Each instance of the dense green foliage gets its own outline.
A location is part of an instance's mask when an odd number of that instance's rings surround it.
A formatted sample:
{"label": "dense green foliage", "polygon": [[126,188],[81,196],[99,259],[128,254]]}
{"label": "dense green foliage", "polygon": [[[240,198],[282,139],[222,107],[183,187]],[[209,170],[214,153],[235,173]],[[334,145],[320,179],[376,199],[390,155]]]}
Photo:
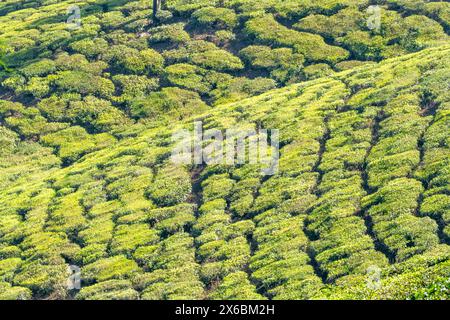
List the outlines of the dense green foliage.
{"label": "dense green foliage", "polygon": [[[152,21],[151,1],[101,0],[73,1],[10,1],[0,2],[0,57],[11,70],[0,72],[0,299],[394,299],[449,299],[450,252],[450,49],[448,42],[450,19],[448,2],[392,0],[380,1],[382,22],[380,30],[371,30],[366,23],[369,0],[300,1],[264,0],[167,0],[167,8],[158,12],[158,21]],[[192,128],[192,121],[202,119],[205,128],[272,128],[280,130],[280,163],[277,175],[262,177],[259,165],[219,166],[183,166],[170,163],[173,131]],[[67,6],[74,3],[81,7],[82,28],[67,30]],[[67,289],[68,265],[81,267],[82,290]],[[380,271],[381,286],[368,286],[368,270],[374,267]]]}

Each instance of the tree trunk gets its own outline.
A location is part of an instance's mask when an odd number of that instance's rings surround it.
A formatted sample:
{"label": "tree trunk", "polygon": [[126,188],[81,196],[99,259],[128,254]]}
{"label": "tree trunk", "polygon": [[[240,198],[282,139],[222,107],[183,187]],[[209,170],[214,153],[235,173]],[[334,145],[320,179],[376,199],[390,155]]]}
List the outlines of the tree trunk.
{"label": "tree trunk", "polygon": [[153,0],[153,20],[155,21],[159,20],[157,18],[157,14],[161,7],[161,0]]}

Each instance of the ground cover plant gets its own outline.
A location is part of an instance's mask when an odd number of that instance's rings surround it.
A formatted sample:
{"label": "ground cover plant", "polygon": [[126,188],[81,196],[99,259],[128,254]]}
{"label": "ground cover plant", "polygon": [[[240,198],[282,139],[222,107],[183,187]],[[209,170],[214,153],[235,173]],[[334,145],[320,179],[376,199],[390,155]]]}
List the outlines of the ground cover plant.
{"label": "ground cover plant", "polygon": [[[450,253],[450,48],[449,44],[450,4],[444,1],[375,1],[353,0],[314,1],[248,0],[166,0],[155,13],[151,1],[102,0],[30,1],[8,0],[0,3],[0,299],[440,299],[449,299]],[[192,129],[193,122],[201,120],[205,128],[279,129],[280,151],[279,170],[274,175],[262,176],[258,165],[179,165],[169,160],[174,146],[171,135],[179,129]],[[67,287],[69,269],[74,266],[80,269],[81,289]],[[70,5],[80,8],[80,26],[68,21]],[[369,24],[374,5],[378,5],[380,26]]]}

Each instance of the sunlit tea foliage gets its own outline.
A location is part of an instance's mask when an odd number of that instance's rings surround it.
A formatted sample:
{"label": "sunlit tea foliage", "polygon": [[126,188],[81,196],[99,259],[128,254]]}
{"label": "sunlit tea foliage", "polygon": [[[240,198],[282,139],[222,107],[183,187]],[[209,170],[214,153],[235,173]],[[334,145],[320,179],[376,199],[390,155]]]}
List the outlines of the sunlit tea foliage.
{"label": "sunlit tea foliage", "polygon": [[[443,1],[380,0],[380,25],[377,29],[368,24],[370,0],[168,0],[153,19],[152,1],[101,0],[67,1],[9,1],[0,4],[0,299],[448,299],[450,267],[450,3]],[[176,165],[169,160],[173,147],[172,134],[179,129],[192,130],[192,122],[201,120],[205,128],[279,129],[280,133],[280,170],[273,176],[261,176],[260,165]],[[79,28],[68,27],[68,6],[79,5],[82,20]],[[81,269],[81,290],[68,288],[69,265]],[[373,285],[369,270],[379,270],[379,282]]]}

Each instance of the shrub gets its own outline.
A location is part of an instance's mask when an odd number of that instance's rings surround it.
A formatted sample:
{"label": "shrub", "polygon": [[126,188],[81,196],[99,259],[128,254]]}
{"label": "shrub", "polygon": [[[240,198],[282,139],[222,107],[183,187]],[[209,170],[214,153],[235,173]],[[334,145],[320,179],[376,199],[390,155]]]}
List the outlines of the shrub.
{"label": "shrub", "polygon": [[84,55],[89,58],[96,58],[101,55],[107,52],[109,48],[108,42],[102,38],[96,38],[92,39],[85,39],[74,42],[70,44],[70,48],[75,51]]}
{"label": "shrub", "polygon": [[26,66],[20,69],[21,73],[28,78],[39,76],[40,77],[45,76],[52,73],[57,70],[56,69],[56,64],[53,60],[47,59],[43,59],[39,61]]}
{"label": "shrub", "polygon": [[412,295],[412,300],[448,300],[450,297],[450,279],[442,278],[429,285],[427,288],[419,290]]}
{"label": "shrub", "polygon": [[18,271],[22,261],[20,258],[10,258],[6,259],[2,259],[0,262],[0,277],[4,280],[2,281],[6,281],[10,282],[15,273]]}
{"label": "shrub", "polygon": [[393,179],[398,178],[404,177],[408,176],[419,163],[420,159],[419,151],[415,150],[389,156],[387,156],[370,162],[368,167],[369,173],[369,184],[372,186],[380,186]]}
{"label": "shrub", "polygon": [[[107,256],[107,244],[95,243],[86,246],[79,250],[75,257],[75,261],[81,265],[86,265],[96,261],[100,259],[108,257]],[[112,237],[110,233],[109,238]],[[97,242],[98,239],[93,240]],[[112,232],[112,227],[111,230]]]}
{"label": "shrub", "polygon": [[185,25],[182,23],[177,23],[175,24],[166,25],[162,26],[159,26],[150,30],[150,34],[149,41],[155,43],[159,43],[168,41],[176,44],[179,43],[183,43],[189,41],[190,37],[188,33],[184,30]]}
{"label": "shrub", "polygon": [[276,83],[274,80],[266,78],[258,77],[254,79],[250,79],[243,77],[235,78],[223,83],[218,83],[217,89],[213,90],[211,95],[214,97],[216,105],[223,104],[229,102],[237,101],[248,97],[263,93],[276,87]]}
{"label": "shrub", "polygon": [[29,94],[35,97],[36,98],[42,98],[48,95],[50,91],[49,80],[45,78],[37,77],[32,77],[25,87],[24,85],[23,91],[24,93]]}
{"label": "shrub", "polygon": [[[87,248],[91,245],[97,244],[106,244],[111,240],[114,228],[114,223],[109,220],[111,216],[105,216],[107,217],[98,218],[90,220],[87,224],[86,228],[78,233],[79,238],[88,246],[84,247]],[[98,255],[103,258],[104,252],[98,247],[94,247],[89,249],[90,250],[96,249],[97,250],[93,253],[88,252],[89,256],[88,256],[87,260],[90,260],[90,257],[96,257]],[[79,253],[82,254],[82,252]]]}
{"label": "shrub", "polygon": [[142,74],[147,72],[158,73],[162,70],[164,63],[164,58],[158,53],[152,49],[139,50],[122,45],[116,45],[109,49],[103,58],[111,64],[117,71],[135,74]]}
{"label": "shrub", "polygon": [[195,11],[192,16],[198,24],[214,28],[227,29],[233,29],[237,24],[237,16],[233,10],[226,8],[204,7]]}
{"label": "shrub", "polygon": [[333,71],[329,65],[325,64],[315,64],[306,67],[303,69],[303,73],[305,77],[305,78],[309,80],[323,77],[331,75]]}
{"label": "shrub", "polygon": [[293,53],[293,50],[289,48],[272,49],[266,46],[248,46],[240,51],[240,55],[253,67],[266,69],[271,72],[272,77],[281,82],[293,81],[297,79],[303,66],[304,61],[304,57],[300,54]]}
{"label": "shrub", "polygon": [[70,102],[66,112],[67,119],[76,124],[86,127],[95,132],[109,131],[117,127],[129,123],[129,121],[125,114],[117,108],[113,107],[109,101],[97,98],[92,96],[87,96],[81,101],[74,101]]}
{"label": "shrub", "polygon": [[59,156],[65,161],[69,163],[75,161],[85,154],[105,147],[116,141],[111,135],[107,134],[89,135],[82,127],[74,126],[67,129],[54,133],[42,137],[42,142],[46,145],[57,148]]}
{"label": "shrub", "polygon": [[224,50],[216,49],[218,50],[211,50],[200,53],[196,53],[192,54],[191,59],[192,63],[208,69],[209,68],[218,71],[234,71],[239,70],[244,68],[244,67],[240,59],[232,54]]}
{"label": "shrub", "polygon": [[296,29],[302,31],[307,31],[313,33],[317,33],[329,38],[336,38],[344,35],[352,31],[359,30],[361,25],[365,23],[366,18],[363,13],[359,11],[354,7],[348,7],[341,10],[337,13],[331,16],[329,16],[318,14],[312,14],[302,19],[293,26]]}
{"label": "shrub", "polygon": [[243,236],[234,238],[229,241],[219,240],[209,242],[200,246],[197,252],[198,257],[206,262],[202,265],[201,276],[205,281],[209,282],[217,279],[221,279],[228,274],[242,270],[248,261],[250,254],[250,247],[246,239]]}
{"label": "shrub", "polygon": [[437,22],[427,17],[423,16],[416,15],[412,15],[404,18],[404,30],[405,34],[400,39],[400,44],[404,47],[409,51],[415,51],[421,49],[425,46],[435,43],[439,40],[443,40],[447,38],[447,37],[441,25]]}
{"label": "shrub", "polygon": [[150,198],[157,204],[164,206],[171,206],[176,205],[187,200],[188,197],[192,190],[190,177],[186,171],[182,168],[171,165],[168,165],[160,170],[153,183],[147,191]]}
{"label": "shrub", "polygon": [[32,298],[32,291],[24,287],[12,286],[8,283],[4,282],[0,282],[0,300],[28,300]]}
{"label": "shrub", "polygon": [[364,60],[379,60],[383,58],[383,50],[385,46],[384,39],[380,36],[371,37],[368,32],[358,30],[356,31],[350,32],[343,37],[339,38],[338,41],[350,49],[357,59]]}
{"label": "shrub", "polygon": [[[112,96],[115,90],[114,85],[110,80],[102,77],[93,75],[89,73],[78,71],[61,71],[63,72],[58,72],[55,76],[51,76],[51,80],[58,90],[62,92],[67,92],[78,93],[84,95],[95,95],[106,98]],[[84,81],[80,81],[81,78]]]}
{"label": "shrub", "polygon": [[95,280],[96,281],[104,281],[114,279],[126,279],[139,273],[140,269],[136,263],[132,260],[127,259],[125,256],[119,255],[111,256],[111,257],[98,260],[97,261],[87,265],[83,269],[82,276],[84,280],[89,281]]}
{"label": "shrub", "polygon": [[15,132],[3,127],[0,127],[0,152],[5,154],[9,153],[16,147],[18,142],[19,142],[19,138],[17,134]]}
{"label": "shrub", "polygon": [[212,299],[223,300],[262,300],[265,298],[257,293],[255,288],[249,281],[245,272],[239,271],[226,276],[216,289],[208,296]]}
{"label": "shrub", "polygon": [[154,228],[166,234],[172,234],[183,231],[185,226],[192,224],[195,220],[194,210],[193,205],[189,204],[181,204],[176,206],[154,209],[149,211],[147,219],[154,222]]}
{"label": "shrub", "polygon": [[83,215],[83,209],[79,203],[80,195],[76,193],[72,193],[58,199],[58,201],[51,207],[51,211],[49,215],[48,229],[54,231],[71,233],[78,232],[86,226],[86,220]]}
{"label": "shrub", "polygon": [[225,175],[216,175],[202,182],[203,196],[203,201],[207,202],[212,200],[219,199],[227,199],[234,185],[234,181],[230,179]]}
{"label": "shrub", "polygon": [[190,91],[172,87],[167,87],[158,92],[152,93],[144,99],[136,99],[130,102],[130,111],[133,117],[140,118],[154,118],[160,116],[167,115],[172,118],[182,119],[191,115],[200,113],[208,109],[206,105],[197,93]]}
{"label": "shrub", "polygon": [[199,266],[195,261],[195,254],[193,246],[193,240],[187,233],[179,233],[170,236],[156,245],[151,247],[144,247],[137,250],[134,256],[141,262],[151,271],[141,276],[136,277],[136,287],[143,289],[142,299],[198,299],[203,296],[203,286],[198,277],[198,270]]}
{"label": "shrub", "polygon": [[204,80],[204,70],[192,65],[188,64],[173,64],[165,69],[165,74],[169,82],[174,85],[179,86],[183,88],[191,90],[204,94],[208,93],[212,89],[212,85]]}
{"label": "shrub", "polygon": [[131,225],[120,225],[115,229],[111,244],[111,252],[114,254],[118,254],[123,253],[125,254],[133,252],[137,247],[151,244],[156,242],[160,239],[155,230],[149,229],[149,226],[145,224],[135,224]]}
{"label": "shrub", "polygon": [[8,69],[8,68],[4,60],[4,56],[8,53],[9,49],[7,45],[5,44],[3,40],[0,40],[0,68],[1,66],[3,70],[7,71]]}
{"label": "shrub", "polygon": [[439,243],[439,239],[437,235],[437,225],[435,221],[427,217],[423,218],[418,218],[411,215],[404,215],[394,220],[383,222],[375,226],[374,230],[389,249],[396,253],[396,261],[403,261],[413,256],[421,253],[435,246]]}
{"label": "shrub", "polygon": [[149,78],[145,76],[131,75],[123,75],[119,74],[112,77],[113,81],[117,86],[121,92],[125,97],[135,97],[147,95],[151,92],[156,90],[159,86],[159,80],[156,78]]}
{"label": "shrub", "polygon": [[216,41],[222,46],[231,41],[235,40],[236,38],[235,34],[231,31],[225,30],[219,30],[214,33],[214,34]]}
{"label": "shrub", "polygon": [[133,289],[130,281],[124,280],[109,280],[87,287],[83,287],[80,291],[75,297],[79,300],[139,300],[139,293]]}
{"label": "shrub", "polygon": [[427,215],[437,219],[442,218],[446,224],[450,224],[450,196],[443,194],[437,194],[439,195],[434,195],[430,197],[425,198],[421,206],[420,211],[423,215]]}
{"label": "shrub", "polygon": [[110,11],[108,12],[102,13],[99,18],[100,18],[101,24],[104,30],[105,29],[113,29],[117,28],[123,24],[125,19],[125,18],[121,11]]}
{"label": "shrub", "polygon": [[350,60],[346,61],[343,61],[336,64],[335,67],[337,70],[338,71],[343,71],[348,70],[362,66],[368,64],[367,62],[355,60]]}
{"label": "shrub", "polygon": [[57,55],[55,62],[56,66],[58,70],[66,71],[68,70],[75,71],[79,71],[89,73],[95,75],[101,75],[104,69],[108,68],[108,64],[102,61],[98,61],[90,63],[86,58],[86,57],[80,54],[76,54],[70,55],[65,52]]}
{"label": "shrub", "polygon": [[321,36],[297,31],[289,29],[281,25],[270,15],[265,15],[249,20],[246,24],[246,32],[253,36],[260,41],[270,44],[274,44],[280,46],[288,46],[294,48],[299,53],[303,54],[307,60],[314,61],[326,61],[334,63],[347,59],[350,54],[345,50],[338,47],[327,45]]}
{"label": "shrub", "polygon": [[[46,295],[51,294],[55,299],[59,298],[60,299],[65,298],[66,292],[65,292],[67,277],[67,266],[61,262],[61,264],[49,265],[43,264],[36,261],[28,263],[22,267],[20,271],[16,274],[13,281],[13,285],[16,285],[30,289],[35,294]],[[22,292],[27,292],[26,290]]]}
{"label": "shrub", "polygon": [[[12,108],[21,112],[12,114],[13,116],[6,117],[4,121],[5,122],[5,126],[16,131],[20,135],[25,138],[32,138],[36,139],[42,134],[44,135],[50,133],[66,128],[69,125],[62,123],[50,123],[40,114],[39,110],[33,107],[26,108],[22,108],[20,104],[18,104]],[[8,114],[13,110],[4,110]]]}

